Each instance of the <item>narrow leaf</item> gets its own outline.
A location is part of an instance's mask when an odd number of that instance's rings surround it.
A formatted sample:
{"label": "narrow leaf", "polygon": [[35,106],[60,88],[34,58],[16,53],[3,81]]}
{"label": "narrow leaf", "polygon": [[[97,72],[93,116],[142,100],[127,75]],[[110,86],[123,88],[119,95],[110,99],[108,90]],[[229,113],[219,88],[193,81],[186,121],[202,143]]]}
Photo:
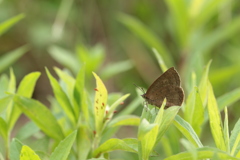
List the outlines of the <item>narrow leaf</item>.
{"label": "narrow leaf", "polygon": [[195,146],[201,148],[199,147],[203,147],[203,146],[199,138],[193,129],[191,125],[179,116],[177,115],[175,118],[174,124],[183,135]]}
{"label": "narrow leaf", "polygon": [[70,152],[72,146],[76,138],[77,131],[75,131],[69,135],[63,140],[61,141],[55,149],[54,151],[51,155],[49,159],[50,160],[66,160]]}
{"label": "narrow leaf", "polygon": [[1,66],[0,67],[0,73],[4,71],[6,69],[18,59],[29,50],[29,47],[27,46],[23,46],[19,48],[5,54],[6,55],[1,56],[0,61]]}
{"label": "narrow leaf", "polygon": [[[130,144],[129,139],[125,142],[124,140],[116,139],[109,139],[96,149],[93,153],[93,157],[96,157],[103,153],[104,153],[116,150],[121,150],[129,152],[137,153],[137,152],[134,148],[136,147],[132,147],[131,142]],[[133,140],[132,143],[135,144],[136,144],[136,140]]]}
{"label": "narrow leaf", "polygon": [[[228,154],[227,153],[215,148],[205,147],[201,148],[196,149],[197,157],[197,159],[205,159],[210,158],[210,159],[217,156],[219,158],[217,159],[226,160],[224,159],[233,160],[239,160],[239,159],[232,156]],[[174,155],[171,156],[164,159],[165,160],[193,160],[193,155],[192,151],[188,151],[186,152],[182,152],[178,154]]]}
{"label": "narrow leaf", "polygon": [[96,131],[98,135],[100,133],[103,126],[104,118],[106,110],[107,100],[107,98],[108,94],[105,86],[100,78],[93,72],[93,74],[96,80],[96,86],[97,86],[95,90],[95,94],[94,107],[95,119]]}
{"label": "narrow leaf", "polygon": [[215,143],[217,147],[218,148],[224,151],[226,151],[226,146],[224,141],[223,132],[223,128],[221,120],[220,115],[217,104],[213,91],[212,87],[209,81],[208,82],[208,89],[209,87],[208,96],[208,106],[207,104],[208,109],[209,121],[212,135],[214,139]]}
{"label": "narrow leaf", "polygon": [[75,118],[75,112],[74,114],[73,108],[71,104],[69,99],[66,94],[63,90],[58,82],[51,74],[46,67],[46,71],[52,87],[53,89],[54,94],[58,102],[64,111],[64,113],[68,116],[66,117],[70,120],[71,124],[71,125],[75,125],[76,121],[75,120],[76,116]]}
{"label": "narrow leaf", "polygon": [[219,108],[220,111],[224,109],[223,108],[226,106],[229,106],[235,102],[240,99],[240,88],[238,88],[221,96],[217,98],[217,101]]}
{"label": "narrow leaf", "polygon": [[64,135],[61,128],[58,123],[56,119],[52,114],[47,108],[46,106],[35,100],[19,96],[15,95],[14,100],[15,103],[17,107],[19,107],[25,115],[29,117],[32,121],[34,121],[39,128],[45,133],[49,136],[59,141],[63,139]]}
{"label": "narrow leaf", "polygon": [[235,125],[231,133],[231,134],[229,142],[231,153],[231,155],[236,156],[240,151],[240,118]]}
{"label": "narrow leaf", "polygon": [[4,22],[0,24],[0,36],[4,33],[14,25],[25,17],[25,15],[24,14],[20,14],[16,16],[12,18],[11,18]]}
{"label": "narrow leaf", "polygon": [[201,98],[201,99],[202,100],[204,107],[207,99],[208,83],[208,79],[209,69],[211,62],[212,61],[209,61],[204,70],[199,86],[199,91]]}

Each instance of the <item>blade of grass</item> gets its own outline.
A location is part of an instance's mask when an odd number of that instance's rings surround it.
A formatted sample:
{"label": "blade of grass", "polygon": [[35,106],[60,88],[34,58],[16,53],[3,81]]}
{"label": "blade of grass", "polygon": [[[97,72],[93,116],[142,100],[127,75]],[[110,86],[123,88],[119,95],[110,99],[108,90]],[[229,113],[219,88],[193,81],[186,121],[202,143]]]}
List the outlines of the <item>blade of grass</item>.
{"label": "blade of grass", "polygon": [[212,87],[209,81],[208,82],[208,89],[209,87],[208,94],[208,102],[207,106],[208,110],[209,120],[211,131],[213,137],[216,145],[217,147],[218,148],[224,151],[226,151],[227,150],[224,138],[223,132],[223,128],[221,120],[220,115],[217,104],[217,102],[214,95]]}
{"label": "blade of grass", "polygon": [[0,24],[0,36],[8,30],[14,25],[25,17],[25,14],[20,14],[16,16],[12,18],[11,18]]}

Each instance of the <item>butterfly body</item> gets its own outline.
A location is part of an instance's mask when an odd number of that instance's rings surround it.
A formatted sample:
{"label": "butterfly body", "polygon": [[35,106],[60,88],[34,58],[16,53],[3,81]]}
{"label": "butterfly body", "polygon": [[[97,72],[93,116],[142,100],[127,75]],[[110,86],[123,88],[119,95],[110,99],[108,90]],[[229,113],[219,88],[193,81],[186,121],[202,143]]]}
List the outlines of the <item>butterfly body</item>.
{"label": "butterfly body", "polygon": [[181,106],[182,103],[184,98],[184,94],[183,90],[180,86],[180,78],[176,70],[172,67],[165,72],[158,78],[153,82],[153,83],[148,89],[146,93],[141,96],[150,104],[160,108],[163,102],[163,101],[165,97],[167,101],[165,107],[166,108],[173,106]]}

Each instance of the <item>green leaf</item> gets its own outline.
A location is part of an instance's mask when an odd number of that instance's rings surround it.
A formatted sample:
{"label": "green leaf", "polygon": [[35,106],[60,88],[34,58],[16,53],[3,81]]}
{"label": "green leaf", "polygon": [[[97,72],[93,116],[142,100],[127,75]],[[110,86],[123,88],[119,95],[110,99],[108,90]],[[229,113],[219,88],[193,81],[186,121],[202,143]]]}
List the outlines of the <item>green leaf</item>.
{"label": "green leaf", "polygon": [[73,125],[74,126],[76,122],[77,117],[75,117],[75,114],[73,110],[72,104],[71,104],[69,99],[66,94],[63,90],[58,82],[51,74],[46,67],[46,71],[52,87],[53,89],[53,90],[55,97],[67,116],[67,117],[70,121],[72,126]]}
{"label": "green leaf", "polygon": [[229,140],[229,135],[228,120],[228,114],[227,107],[225,107],[224,112],[225,114],[224,119],[224,123],[223,130],[224,128],[223,133],[226,147],[228,153],[230,153]]}
{"label": "green leaf", "polygon": [[178,36],[174,39],[177,39],[179,44],[181,47],[182,48],[187,47],[185,46],[189,44],[187,44],[189,39],[190,29],[190,23],[187,6],[185,1],[179,0],[181,1],[170,0],[166,0],[165,2],[167,5],[169,9],[171,16],[172,19],[173,17],[173,21],[176,32],[173,36],[176,35]]}
{"label": "green leaf", "polygon": [[59,63],[66,67],[67,68],[68,68],[75,73],[77,73],[79,68],[80,68],[79,62],[74,54],[69,51],[66,50],[57,46],[51,46],[48,50],[48,51],[53,58],[55,60]]}
{"label": "green leaf", "polygon": [[166,71],[168,68],[165,63],[162,57],[154,47],[153,49],[152,49],[155,56],[158,61],[158,63],[160,67],[162,70],[162,71]]}
{"label": "green leaf", "polygon": [[23,145],[22,148],[20,155],[20,160],[41,160],[37,154],[29,147],[25,145]]}
{"label": "green leaf", "polygon": [[157,138],[159,130],[159,126],[158,125],[154,123],[155,124],[151,124],[152,126],[151,130],[150,131],[145,133],[140,140],[139,145],[140,145],[142,146],[138,149],[140,153],[140,157],[142,157],[139,159],[148,159],[156,143]]}
{"label": "green leaf", "polygon": [[165,110],[164,109],[163,117],[160,125],[159,126],[159,131],[156,143],[158,143],[164,134],[172,123],[180,108],[179,106],[173,106],[169,108]]}
{"label": "green leaf", "polygon": [[203,147],[203,146],[199,138],[195,132],[190,124],[179,116],[177,115],[175,118],[174,124],[178,129],[194,146],[199,147]]}
{"label": "green leaf", "polygon": [[25,15],[24,14],[20,14],[16,16],[12,18],[11,18],[8,20],[0,24],[0,36],[8,30],[14,25],[25,17]]}
{"label": "green leaf", "polygon": [[31,121],[27,123],[23,126],[22,126],[18,132],[15,137],[19,139],[23,140],[31,136],[35,133],[39,132],[39,129],[34,122]]}
{"label": "green leaf", "polygon": [[231,133],[230,139],[229,142],[230,147],[231,155],[236,156],[240,151],[240,120],[239,118],[233,129]]}
{"label": "green leaf", "polygon": [[240,99],[240,88],[238,88],[221,96],[217,98],[217,101],[219,108],[220,111],[224,109],[223,108],[226,106],[229,106],[235,102]]}
{"label": "green leaf", "polygon": [[63,139],[64,137],[64,135],[61,128],[58,123],[56,119],[52,114],[50,110],[45,106],[39,102],[35,100],[24,97],[19,96],[15,95],[14,99],[15,105],[21,109],[23,113],[31,119],[41,130],[49,136],[59,141]]}
{"label": "green leaf", "polygon": [[74,131],[58,144],[58,145],[55,149],[53,153],[51,155],[49,159],[50,160],[66,160],[70,152],[72,146],[76,138],[77,131]]}
{"label": "green leaf", "polygon": [[213,91],[212,87],[209,81],[208,82],[208,89],[209,87],[208,94],[208,103],[207,107],[208,109],[209,121],[212,135],[214,139],[215,143],[217,147],[218,148],[224,151],[226,151],[227,148],[226,147],[223,135],[223,128],[221,120],[220,115],[217,104]]}
{"label": "green leaf", "polygon": [[92,71],[95,71],[99,69],[101,64],[102,64],[104,59],[105,53],[104,47],[101,45],[97,44],[92,48],[89,49],[82,45],[77,46],[77,51],[76,49],[77,55],[78,57],[81,63],[81,64],[85,64],[85,68],[86,74],[87,76],[91,75]]}
{"label": "green leaf", "polygon": [[1,99],[0,100],[0,113],[2,113],[8,106],[11,102],[12,100],[12,96],[10,95],[11,96],[7,96]]}
{"label": "green leaf", "polygon": [[121,112],[116,115],[116,117],[122,116],[123,115],[127,115],[131,113],[138,107],[139,107],[140,103],[141,105],[142,100],[141,99],[137,97],[137,98],[134,99],[129,105],[125,107],[125,109],[121,111]]}
{"label": "green leaf", "polygon": [[17,139],[15,138],[14,137],[10,145],[10,155],[9,155],[11,160],[19,160],[20,155],[23,144]]}
{"label": "green leaf", "polygon": [[145,43],[150,48],[154,48],[161,54],[161,58],[162,56],[164,61],[167,65],[168,66],[173,66],[173,61],[170,55],[170,54],[165,47],[165,45],[159,38],[155,36],[155,34],[150,31],[145,25],[136,19],[134,19],[134,18],[122,13],[119,13],[117,17],[118,21],[120,22],[128,28]]}
{"label": "green leaf", "polygon": [[85,82],[85,64],[83,64],[80,70],[77,75],[74,88],[74,111],[79,114],[81,111],[81,117],[87,121],[88,122],[90,121],[89,114],[89,107],[85,107],[88,106],[87,101],[87,97],[86,99],[87,93],[85,91],[85,86],[84,88]]}
{"label": "green leaf", "polygon": [[89,127],[85,125],[80,125],[78,129],[76,141],[77,145],[78,157],[79,160],[83,159],[81,160],[87,159],[89,153],[92,148],[92,136],[93,134],[88,132],[91,132],[89,131]]}
{"label": "green leaf", "polygon": [[191,126],[193,126],[194,131],[198,134],[196,135],[200,135],[202,127],[202,125],[204,121],[204,109],[199,92],[197,87],[194,87],[193,93],[192,91],[188,97],[185,109],[184,115],[186,120],[189,122]]}
{"label": "green leaf", "polygon": [[122,139],[124,140],[116,139],[109,139],[96,149],[93,153],[93,157],[96,157],[103,153],[104,153],[116,150],[121,150],[129,152],[137,153],[136,149],[137,148],[133,147],[137,145],[137,140],[135,139]]}
{"label": "green leaf", "polygon": [[[40,73],[38,72],[34,72],[25,76],[21,81],[18,88],[17,93],[18,95],[30,98],[32,96],[36,82],[38,79],[40,75]],[[13,106],[11,113],[9,117],[8,127],[10,131],[12,131],[11,130],[15,124],[21,113],[21,110],[17,107],[15,107]]]}
{"label": "green leaf", "polygon": [[199,91],[202,102],[205,107],[205,104],[207,100],[208,83],[208,78],[209,70],[211,62],[211,59],[206,66],[203,73],[199,86]]}
{"label": "green leaf", "polygon": [[143,139],[145,135],[151,131],[156,125],[157,127],[157,124],[151,124],[145,119],[143,119],[140,124],[139,126],[138,133],[138,139],[141,140]]}
{"label": "green leaf", "polygon": [[[226,160],[224,159],[233,160],[239,160],[239,159],[232,156],[228,154],[227,153],[215,148],[205,147],[201,148],[196,149],[197,157],[197,159],[203,159],[212,158],[216,156],[219,158],[217,159]],[[174,155],[171,156],[164,159],[165,160],[193,160],[193,155],[192,151],[188,151],[186,152],[182,152],[178,154]]]}
{"label": "green leaf", "polygon": [[131,69],[132,67],[133,69],[133,65],[131,61],[130,60],[126,60],[124,61],[111,63],[109,64],[105,67],[103,69],[101,73],[101,77],[105,79],[107,79],[116,75],[118,75],[122,73],[122,72],[126,72],[126,71]]}
{"label": "green leaf", "polygon": [[107,115],[107,117],[111,118],[111,116],[112,116],[114,111],[116,110],[117,106],[121,104],[127,97],[129,97],[130,94],[127,94],[119,98],[116,102],[111,105]]}
{"label": "green leaf", "polygon": [[6,69],[18,59],[29,50],[29,47],[27,46],[23,46],[19,48],[5,54],[6,55],[1,56],[0,61],[0,73],[4,71]]}
{"label": "green leaf", "polygon": [[8,90],[7,91],[11,93],[15,93],[16,89],[16,78],[12,69],[11,67],[10,70],[10,77],[8,86]]}
{"label": "green leaf", "polygon": [[56,72],[60,79],[61,80],[64,82],[66,87],[66,91],[65,91],[69,97],[70,101],[71,100],[74,98],[72,97],[75,81],[75,79],[67,73],[56,67],[54,67],[55,72]]}
{"label": "green leaf", "polygon": [[122,125],[129,126],[138,126],[140,123],[140,118],[136,116],[128,115],[124,115],[126,116],[121,116],[113,119],[113,120],[109,122],[108,126],[111,127],[124,126]]}
{"label": "green leaf", "polygon": [[94,107],[95,119],[96,130],[96,134],[100,134],[101,131],[103,126],[104,119],[106,112],[107,98],[108,94],[105,86],[100,78],[93,72],[93,74],[96,80],[96,86],[97,86],[95,90],[96,90],[95,93]]}
{"label": "green leaf", "polygon": [[8,89],[9,79],[7,75],[6,74],[2,74],[0,77],[0,85],[1,83],[0,92],[0,98],[4,98],[6,95],[6,93],[5,93]]}
{"label": "green leaf", "polygon": [[[212,48],[218,44],[222,43],[222,42],[226,41],[234,35],[239,33],[240,21],[240,16],[234,18],[229,22],[231,23],[226,23],[226,25],[213,30],[210,31],[212,32],[207,33],[205,37],[199,38],[197,39],[199,40],[194,43],[195,45],[193,49],[194,51],[198,51],[203,52],[211,50]],[[218,0],[213,0],[216,1],[220,1]],[[201,43],[201,45],[198,44]],[[203,13],[205,13],[204,11]]]}
{"label": "green leaf", "polygon": [[39,72],[33,72],[29,74],[24,77],[21,81],[18,88],[17,93],[19,95],[24,96],[30,98],[32,96],[34,89],[34,88],[39,77],[41,73]]}
{"label": "green leaf", "polygon": [[5,142],[7,142],[8,136],[8,130],[6,121],[1,117],[0,118],[0,134]]}

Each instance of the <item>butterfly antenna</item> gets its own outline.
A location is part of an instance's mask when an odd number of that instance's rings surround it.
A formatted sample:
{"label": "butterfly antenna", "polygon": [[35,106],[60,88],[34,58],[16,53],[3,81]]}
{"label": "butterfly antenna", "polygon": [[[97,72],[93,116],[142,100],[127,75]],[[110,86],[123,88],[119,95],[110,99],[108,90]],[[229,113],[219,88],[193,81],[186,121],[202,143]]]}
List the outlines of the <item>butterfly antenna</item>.
{"label": "butterfly antenna", "polygon": [[146,93],[143,88],[136,85],[136,84],[132,84],[134,85],[143,92],[144,95]]}

